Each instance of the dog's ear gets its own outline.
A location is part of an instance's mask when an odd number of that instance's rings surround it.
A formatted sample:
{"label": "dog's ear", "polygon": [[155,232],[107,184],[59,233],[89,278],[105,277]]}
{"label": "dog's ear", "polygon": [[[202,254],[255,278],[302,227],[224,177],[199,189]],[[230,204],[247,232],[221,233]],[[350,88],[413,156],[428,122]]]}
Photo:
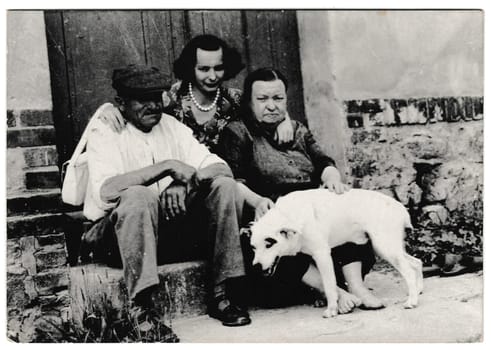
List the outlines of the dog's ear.
{"label": "dog's ear", "polygon": [[252,234],[251,227],[254,222],[249,222],[246,226],[240,229],[240,233],[241,237],[242,235],[249,239],[251,239],[250,238]]}
{"label": "dog's ear", "polygon": [[297,234],[297,231],[288,228],[284,228],[280,230],[280,234],[286,238],[289,238]]}

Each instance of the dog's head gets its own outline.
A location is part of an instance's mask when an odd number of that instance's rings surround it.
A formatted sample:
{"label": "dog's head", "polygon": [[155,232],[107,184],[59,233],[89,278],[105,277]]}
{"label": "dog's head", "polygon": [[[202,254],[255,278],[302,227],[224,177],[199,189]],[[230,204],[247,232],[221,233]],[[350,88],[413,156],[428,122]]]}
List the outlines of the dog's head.
{"label": "dog's head", "polygon": [[300,245],[299,230],[295,227],[295,223],[277,209],[273,208],[250,227],[250,243],[254,253],[253,265],[260,264],[264,273],[271,276],[274,272],[281,256],[292,255],[296,255],[300,250]]}

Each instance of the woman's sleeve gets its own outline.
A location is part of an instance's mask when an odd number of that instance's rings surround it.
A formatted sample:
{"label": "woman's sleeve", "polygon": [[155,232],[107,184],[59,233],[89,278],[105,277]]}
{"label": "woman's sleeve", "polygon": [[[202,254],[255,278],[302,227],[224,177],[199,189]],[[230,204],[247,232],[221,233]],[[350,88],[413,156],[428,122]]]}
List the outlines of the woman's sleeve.
{"label": "woman's sleeve", "polygon": [[248,164],[250,157],[251,142],[247,136],[247,132],[244,128],[237,127],[236,123],[231,123],[222,130],[216,150],[217,155],[218,155],[227,162],[231,169],[236,180],[243,183],[246,183],[247,175],[246,165]]}
{"label": "woman's sleeve", "polygon": [[321,171],[328,166],[335,166],[335,161],[325,153],[317,143],[314,138],[311,132],[305,127],[300,125],[301,131],[303,133],[303,137],[305,141],[307,151],[312,160],[313,163],[316,170]]}

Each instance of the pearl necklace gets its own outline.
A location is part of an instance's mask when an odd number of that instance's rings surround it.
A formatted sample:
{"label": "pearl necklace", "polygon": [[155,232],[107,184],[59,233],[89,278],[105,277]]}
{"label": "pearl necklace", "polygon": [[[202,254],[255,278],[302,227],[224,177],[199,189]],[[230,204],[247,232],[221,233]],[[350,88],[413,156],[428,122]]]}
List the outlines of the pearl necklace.
{"label": "pearl necklace", "polygon": [[210,105],[206,107],[201,105],[196,99],[193,93],[192,87],[192,83],[189,83],[188,88],[189,94],[191,98],[192,101],[198,109],[204,112],[207,112],[213,109],[216,105],[220,96],[220,88],[217,89],[217,92],[215,97],[213,101]]}

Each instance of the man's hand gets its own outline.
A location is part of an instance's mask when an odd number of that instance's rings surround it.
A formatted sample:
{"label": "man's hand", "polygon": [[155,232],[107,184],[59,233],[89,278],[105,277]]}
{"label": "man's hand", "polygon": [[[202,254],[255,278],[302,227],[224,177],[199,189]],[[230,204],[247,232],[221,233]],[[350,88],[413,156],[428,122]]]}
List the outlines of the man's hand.
{"label": "man's hand", "polygon": [[260,218],[270,209],[274,207],[274,202],[270,199],[266,197],[261,197],[261,198],[257,203],[255,207],[255,221],[256,221]]}
{"label": "man's hand", "polygon": [[288,143],[292,141],[293,139],[293,127],[290,119],[288,113],[286,115],[286,119],[280,123],[277,127],[275,134],[275,139],[278,143],[279,145]]}
{"label": "man's hand", "polygon": [[187,193],[186,185],[175,182],[172,182],[161,194],[161,203],[164,215],[166,219],[171,219],[186,213],[186,204],[185,204]]}
{"label": "man's hand", "polygon": [[192,182],[196,173],[196,169],[180,161],[176,160],[172,160],[171,170],[171,177],[177,182],[181,184],[188,185],[194,185]]}
{"label": "man's hand", "polygon": [[341,176],[339,172],[336,168],[332,166],[327,166],[323,171],[321,175],[321,187],[329,189],[329,191],[333,191],[338,194],[341,194],[347,191],[351,188],[347,185],[342,183]]}
{"label": "man's hand", "polygon": [[220,163],[215,163],[217,164],[212,164],[200,169],[196,170],[195,180],[197,186],[204,183],[210,183],[217,178],[222,177],[228,177],[233,178],[233,174],[228,165]]}

